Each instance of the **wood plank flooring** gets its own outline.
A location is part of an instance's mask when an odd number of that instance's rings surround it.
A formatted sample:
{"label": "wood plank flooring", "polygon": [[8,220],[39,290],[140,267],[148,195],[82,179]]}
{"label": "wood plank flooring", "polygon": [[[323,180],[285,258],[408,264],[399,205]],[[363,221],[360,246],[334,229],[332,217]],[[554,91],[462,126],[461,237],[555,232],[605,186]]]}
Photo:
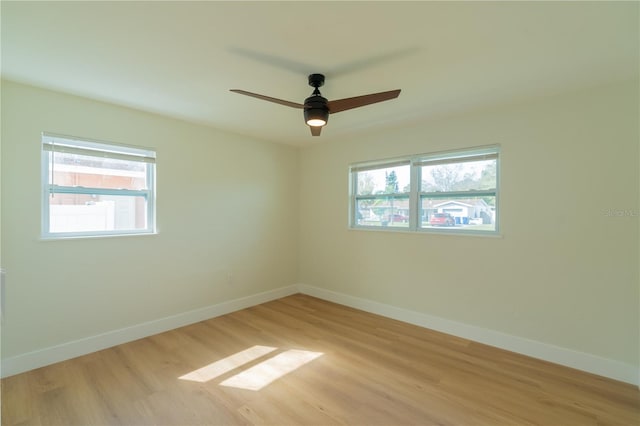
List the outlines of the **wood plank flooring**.
{"label": "wood plank flooring", "polygon": [[[299,294],[15,376],[2,380],[2,425],[14,425],[334,425],[640,425],[640,392],[636,387],[385,318]],[[322,353],[285,375],[274,357],[297,357],[310,353]],[[258,391],[229,385],[246,380],[252,386],[262,386]],[[201,382],[180,379],[196,370]],[[277,377],[268,384],[258,382]]]}

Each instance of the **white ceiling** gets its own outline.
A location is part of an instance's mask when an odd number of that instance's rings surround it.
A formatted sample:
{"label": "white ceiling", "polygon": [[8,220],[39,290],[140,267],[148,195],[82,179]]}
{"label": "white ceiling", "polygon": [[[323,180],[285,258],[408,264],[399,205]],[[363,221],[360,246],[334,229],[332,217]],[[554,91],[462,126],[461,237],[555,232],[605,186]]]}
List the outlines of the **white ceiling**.
{"label": "white ceiling", "polygon": [[[226,2],[2,2],[2,74],[3,78],[175,117],[266,140],[302,146],[477,107],[638,77],[638,2]],[[312,138],[302,118],[302,111],[228,92],[232,87],[300,103],[313,91],[306,83],[309,73],[325,73],[327,80],[321,92],[330,100],[399,88],[403,91],[398,99],[332,115],[320,138]]]}

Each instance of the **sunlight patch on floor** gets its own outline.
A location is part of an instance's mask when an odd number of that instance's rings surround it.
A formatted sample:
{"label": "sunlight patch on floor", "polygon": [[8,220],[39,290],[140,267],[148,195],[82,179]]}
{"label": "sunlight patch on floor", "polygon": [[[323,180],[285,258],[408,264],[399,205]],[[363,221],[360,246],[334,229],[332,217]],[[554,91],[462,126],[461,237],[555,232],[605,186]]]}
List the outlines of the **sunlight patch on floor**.
{"label": "sunlight patch on floor", "polygon": [[226,386],[258,391],[272,382],[323,355],[322,353],[299,350],[288,350],[250,368],[245,370],[221,383],[222,386]]}
{"label": "sunlight patch on floor", "polygon": [[256,345],[243,351],[239,352],[201,368],[179,377],[180,379],[198,382],[207,382],[234,369],[246,364],[267,354],[276,350],[278,348],[265,346]]}

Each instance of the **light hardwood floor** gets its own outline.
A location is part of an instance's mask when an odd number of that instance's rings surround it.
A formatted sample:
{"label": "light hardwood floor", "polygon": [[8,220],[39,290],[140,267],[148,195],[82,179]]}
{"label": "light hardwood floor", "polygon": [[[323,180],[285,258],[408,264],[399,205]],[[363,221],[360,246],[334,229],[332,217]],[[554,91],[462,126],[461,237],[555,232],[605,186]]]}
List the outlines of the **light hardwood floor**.
{"label": "light hardwood floor", "polygon": [[[296,295],[8,378],[2,380],[2,425],[151,425],[232,424],[314,425],[344,424],[355,425],[640,425],[640,393],[636,387],[381,317],[303,295]],[[304,358],[307,362],[256,391],[236,386],[260,386],[257,382],[290,367],[290,362]],[[191,372],[203,382],[180,379]]]}

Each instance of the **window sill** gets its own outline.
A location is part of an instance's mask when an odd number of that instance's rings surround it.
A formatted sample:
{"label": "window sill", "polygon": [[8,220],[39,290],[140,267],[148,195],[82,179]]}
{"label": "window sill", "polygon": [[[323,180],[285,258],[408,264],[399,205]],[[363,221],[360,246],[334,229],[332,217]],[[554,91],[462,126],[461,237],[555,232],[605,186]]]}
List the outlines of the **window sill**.
{"label": "window sill", "polygon": [[137,233],[109,234],[99,235],[64,235],[40,236],[38,241],[45,242],[55,241],[70,240],[85,240],[102,239],[106,239],[128,237],[143,237],[159,235],[157,231],[153,232]]}
{"label": "window sill", "polygon": [[478,231],[468,231],[424,229],[416,230],[400,228],[364,227],[355,227],[349,226],[348,231],[358,231],[373,232],[392,233],[407,234],[418,235],[438,235],[451,236],[474,237],[497,238],[504,238],[503,234],[498,231],[494,232]]}

